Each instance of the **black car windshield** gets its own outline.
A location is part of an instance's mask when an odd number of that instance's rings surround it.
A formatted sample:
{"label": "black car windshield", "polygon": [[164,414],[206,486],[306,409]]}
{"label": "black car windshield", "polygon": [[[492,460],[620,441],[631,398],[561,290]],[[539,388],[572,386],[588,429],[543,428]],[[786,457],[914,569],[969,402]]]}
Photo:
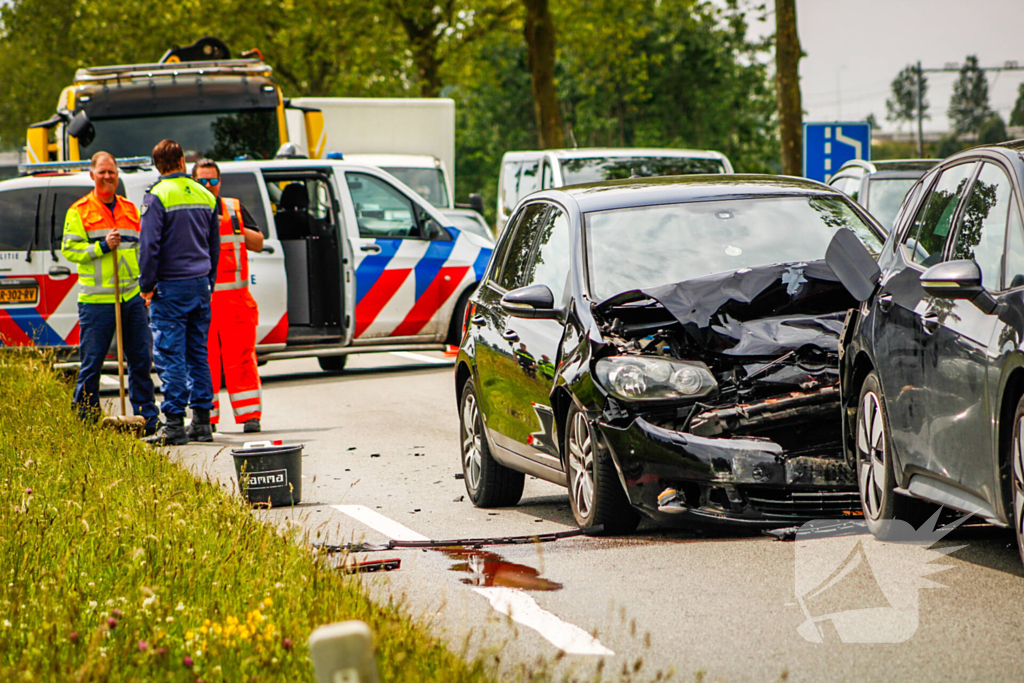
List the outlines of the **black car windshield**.
{"label": "black car windshield", "polygon": [[117,157],[150,156],[155,145],[164,139],[176,140],[182,145],[188,162],[207,157],[217,160],[231,160],[243,155],[248,155],[256,159],[272,159],[280,146],[277,111],[269,109],[240,112],[207,112],[131,118],[93,119],[94,137],[85,144],[85,138],[79,138],[83,158],[87,158],[97,151],[106,151]]}
{"label": "black car windshield", "polygon": [[634,175],[644,177],[715,173],[725,173],[725,167],[720,159],[708,158],[621,156],[623,157],[606,157],[563,159],[560,163],[565,186],[619,179],[627,179]]}
{"label": "black car windshield", "polygon": [[873,254],[879,254],[882,244],[875,233],[843,199],[815,197],[767,197],[724,201],[695,202],[591,212],[585,216],[589,291],[595,300],[602,301],[621,292],[673,283],[752,266],[823,259],[836,228],[845,227],[857,234]]}
{"label": "black car windshield", "polygon": [[871,213],[887,231],[891,231],[897,214],[907,194],[916,182],[918,178],[873,178],[869,180],[867,205]]}

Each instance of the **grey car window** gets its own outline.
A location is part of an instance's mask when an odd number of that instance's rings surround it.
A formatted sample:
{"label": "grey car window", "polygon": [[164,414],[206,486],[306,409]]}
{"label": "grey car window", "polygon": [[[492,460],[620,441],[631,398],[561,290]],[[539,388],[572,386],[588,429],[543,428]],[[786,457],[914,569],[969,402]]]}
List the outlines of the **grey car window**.
{"label": "grey car window", "polygon": [[541,227],[536,256],[524,284],[546,284],[552,292],[557,306],[562,302],[570,267],[570,242],[569,223],[565,214],[559,209],[553,208]]}
{"label": "grey car window", "polygon": [[1000,266],[1009,206],[1012,199],[1012,187],[1008,177],[997,165],[985,163],[971,190],[971,194],[961,219],[953,247],[952,259],[970,259],[977,262],[982,272],[982,284],[992,290],[1000,290]]}
{"label": "grey car window", "polygon": [[975,163],[965,163],[944,170],[939,178],[930,194],[922,204],[904,244],[912,261],[927,268],[942,260],[942,255],[959,200],[965,191],[968,182],[975,167]]}
{"label": "grey car window", "polygon": [[501,187],[503,208],[507,214],[513,209],[518,200],[518,192],[517,188],[518,184],[520,171],[522,164],[519,162],[512,162],[505,165],[502,177],[502,189]]}
{"label": "grey car window", "polygon": [[912,178],[874,178],[869,181],[868,189],[867,206],[872,214],[886,229],[891,231],[894,226],[896,216],[908,192],[917,180]]}
{"label": "grey car window", "polygon": [[519,177],[516,200],[517,201],[534,192],[540,189],[539,184],[539,160],[524,162]]}
{"label": "grey car window", "polygon": [[346,177],[352,200],[355,206],[356,215],[360,236],[375,238],[402,238],[419,237],[416,219],[416,207],[410,199],[396,188],[376,177],[367,174],[347,173]]}
{"label": "grey car window", "polygon": [[548,209],[548,205],[541,203],[535,203],[527,206],[523,209],[514,234],[508,248],[508,254],[502,271],[497,279],[498,285],[507,290],[513,290],[523,285],[530,256],[534,242]]}
{"label": "grey car window", "polygon": [[1015,202],[1010,210],[1008,230],[1009,231],[1006,256],[1006,280],[1008,288],[1014,288],[1024,286],[1024,224],[1018,207]]}

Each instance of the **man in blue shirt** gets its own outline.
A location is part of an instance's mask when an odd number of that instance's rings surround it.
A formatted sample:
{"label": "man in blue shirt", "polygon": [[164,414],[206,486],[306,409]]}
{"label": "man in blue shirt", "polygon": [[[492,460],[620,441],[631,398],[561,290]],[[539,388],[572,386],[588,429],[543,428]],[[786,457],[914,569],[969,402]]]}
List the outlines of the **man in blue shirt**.
{"label": "man in blue shirt", "polygon": [[140,284],[142,295],[149,305],[154,341],[154,364],[161,380],[163,396],[162,410],[167,422],[156,434],[146,440],[156,445],[178,445],[191,441],[184,425],[186,407],[192,407],[195,441],[213,441],[208,415],[214,404],[207,352],[211,293],[215,281],[220,248],[219,223],[213,195],[187,175],[183,150],[176,141],[163,140],[153,150],[153,161],[162,177],[145,196],[141,210],[140,263]]}

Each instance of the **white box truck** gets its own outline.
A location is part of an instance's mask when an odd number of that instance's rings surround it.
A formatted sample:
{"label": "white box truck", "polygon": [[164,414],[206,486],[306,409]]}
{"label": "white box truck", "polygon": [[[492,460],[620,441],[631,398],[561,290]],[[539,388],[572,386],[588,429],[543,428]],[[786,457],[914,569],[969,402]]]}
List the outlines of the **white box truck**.
{"label": "white box truck", "polygon": [[306,147],[303,109],[319,109],[323,115],[323,148],[327,154],[340,153],[346,161],[380,167],[414,189],[437,208],[450,209],[454,207],[455,145],[455,101],[449,98],[292,98],[286,111],[289,139],[294,140],[300,153],[310,156]]}

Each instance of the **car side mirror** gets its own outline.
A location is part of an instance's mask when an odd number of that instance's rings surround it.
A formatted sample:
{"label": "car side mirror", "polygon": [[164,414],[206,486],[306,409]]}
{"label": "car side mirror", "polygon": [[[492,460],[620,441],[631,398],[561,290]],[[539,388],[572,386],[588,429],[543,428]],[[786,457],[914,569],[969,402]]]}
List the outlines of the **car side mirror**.
{"label": "car side mirror", "polygon": [[979,265],[974,260],[955,260],[936,264],[920,275],[920,282],[925,292],[934,297],[955,300],[969,300],[985,313],[990,314],[994,312],[997,302],[982,285],[982,276]]}
{"label": "car side mirror", "polygon": [[468,198],[470,208],[482,216],[484,215],[485,209],[483,197],[480,193],[471,193]]}
{"label": "car side mirror", "polygon": [[839,228],[835,233],[826,251],[825,258],[826,263],[842,284],[857,301],[862,302],[867,300],[874,291],[881,275],[877,262],[855,233],[846,228]]}
{"label": "car side mirror", "polygon": [[513,317],[520,318],[549,319],[557,318],[560,312],[554,306],[554,297],[548,286],[541,284],[537,284],[516,289],[506,293],[501,300],[501,306],[504,312]]}

